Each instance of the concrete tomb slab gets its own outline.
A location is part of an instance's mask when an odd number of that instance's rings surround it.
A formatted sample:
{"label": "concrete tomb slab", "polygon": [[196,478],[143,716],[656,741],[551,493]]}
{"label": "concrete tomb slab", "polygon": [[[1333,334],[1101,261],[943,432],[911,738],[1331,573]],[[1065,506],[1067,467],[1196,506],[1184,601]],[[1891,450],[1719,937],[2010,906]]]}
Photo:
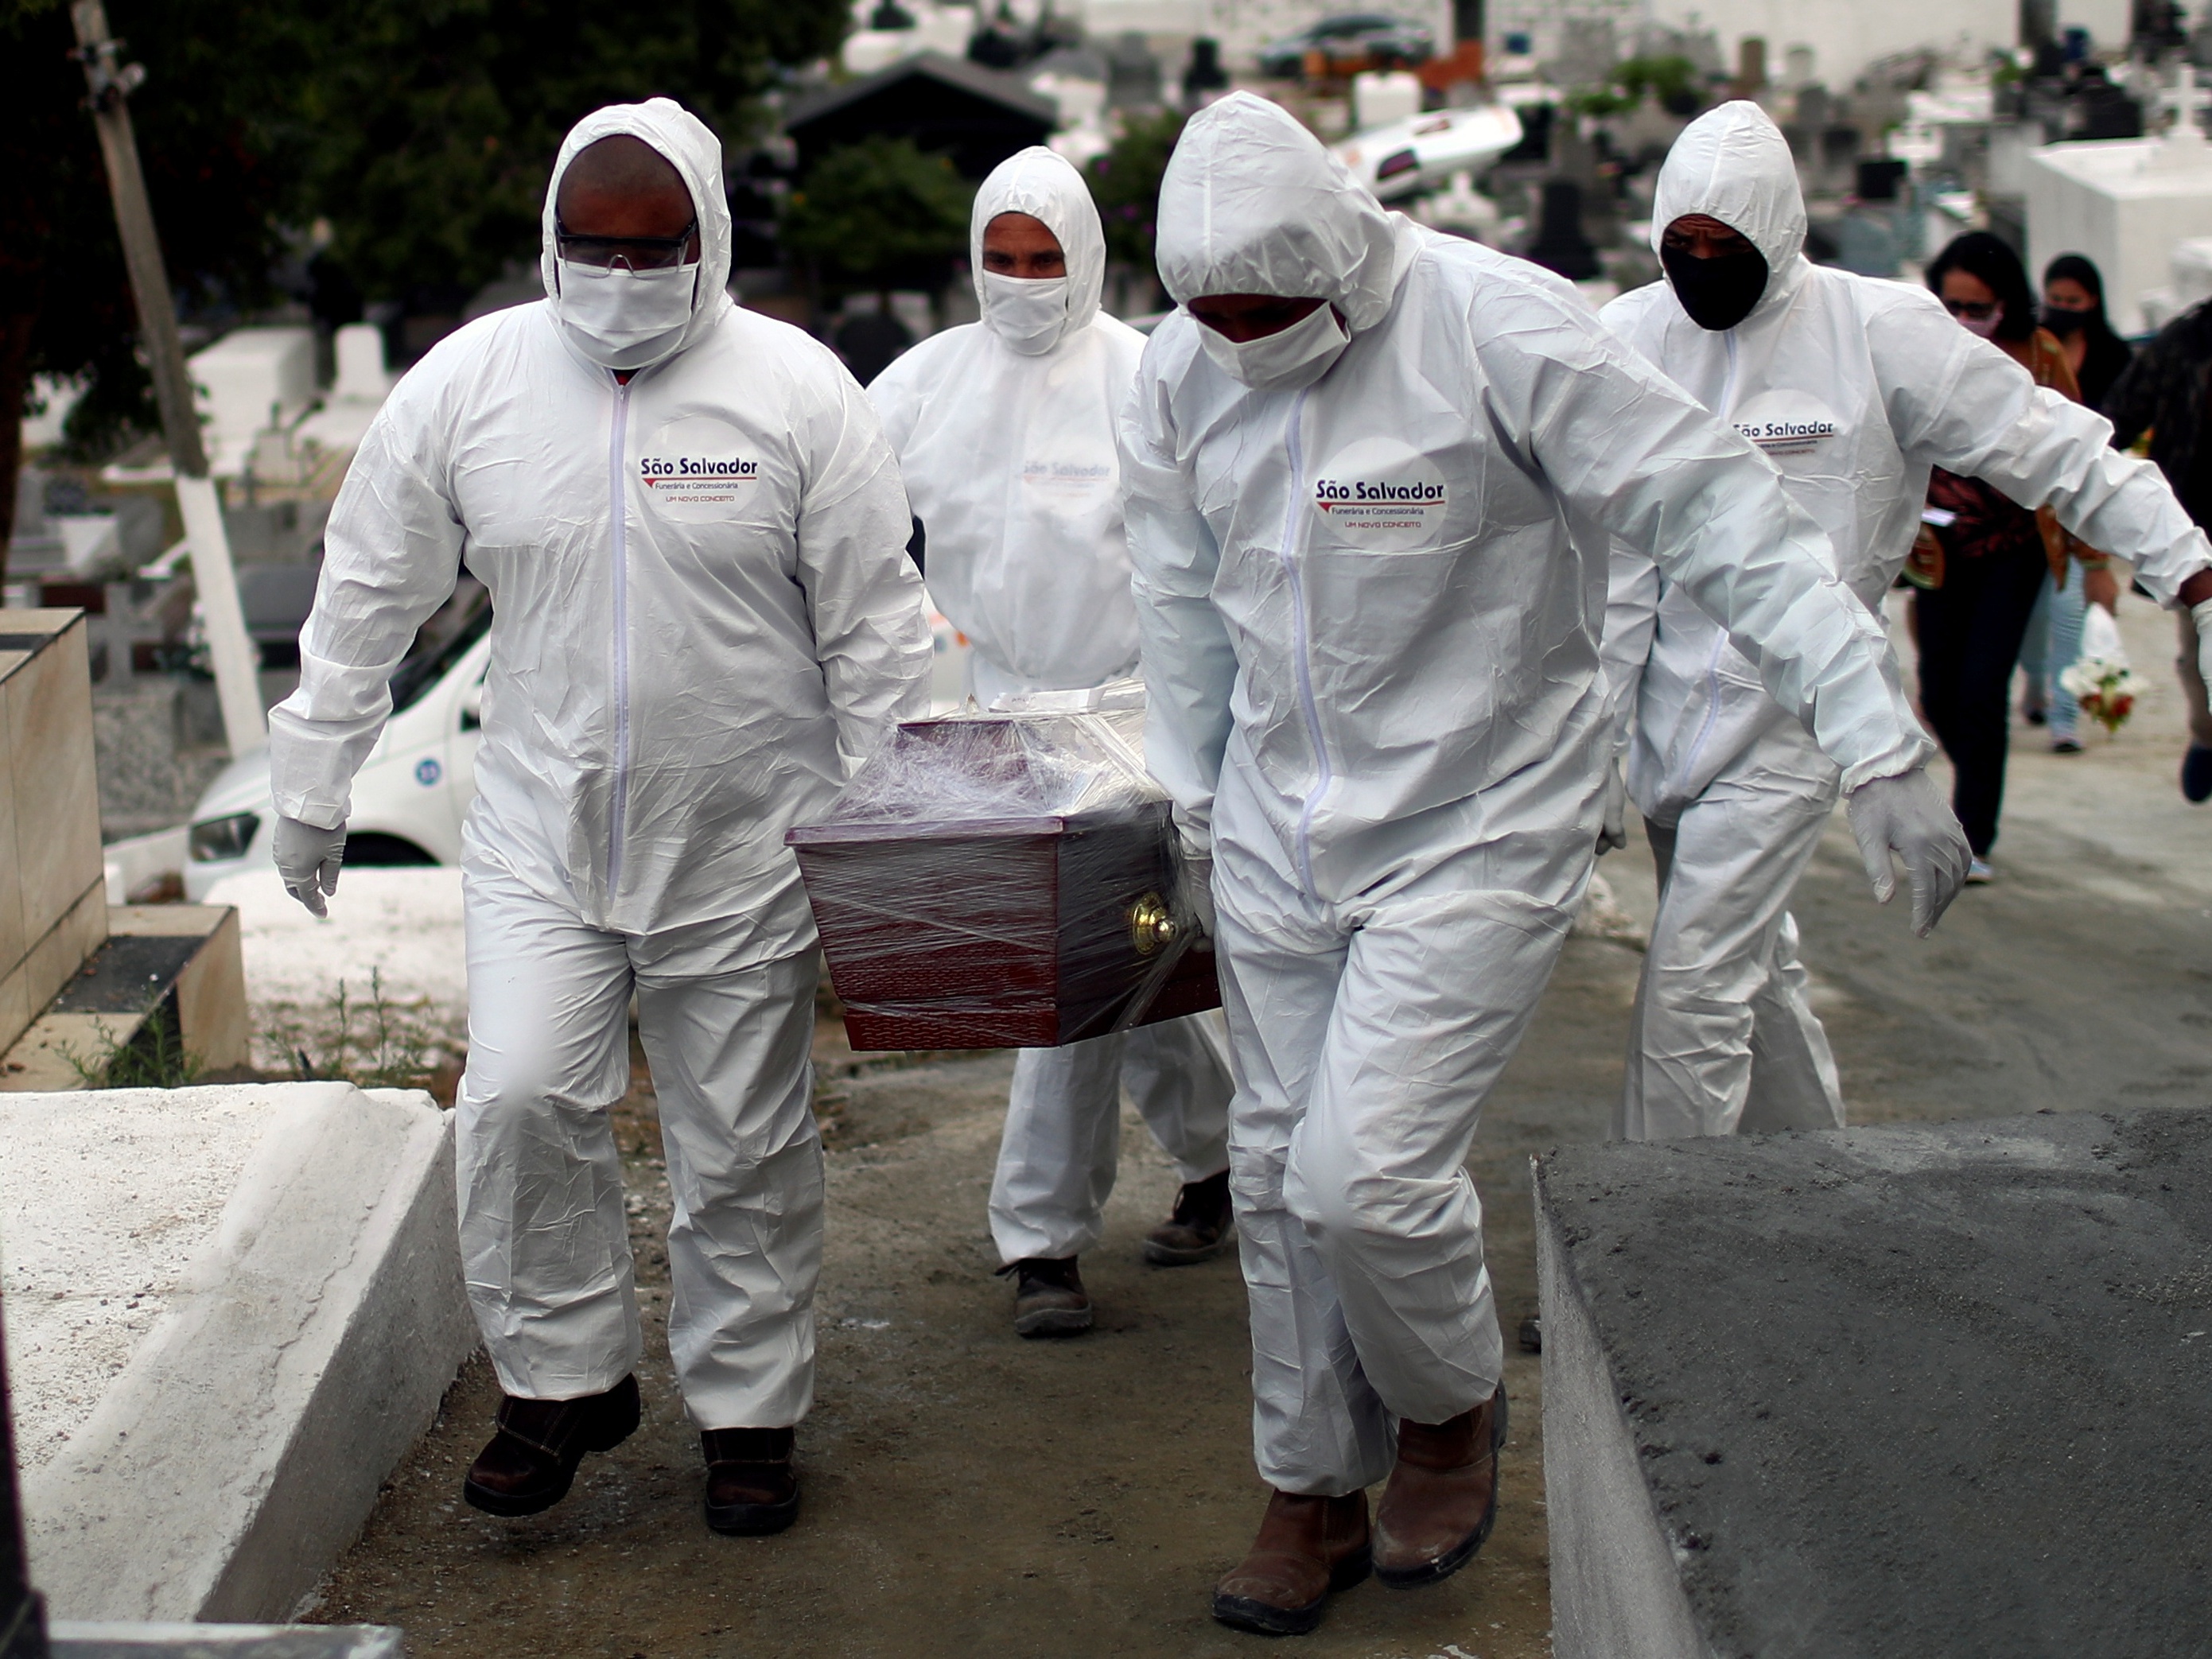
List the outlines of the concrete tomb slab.
{"label": "concrete tomb slab", "polygon": [[422,1093],[314,1083],[0,1096],[0,1193],[9,1346],[32,1577],[59,1620],[267,1620],[289,1615],[370,1513],[381,1482],[434,1418],[442,1394],[477,1340],[464,1296],[455,1235],[452,1119]]}
{"label": "concrete tomb slab", "polygon": [[331,1626],[59,1622],[50,1627],[51,1659],[404,1659],[401,1632],[392,1627],[360,1626]]}
{"label": "concrete tomb slab", "polygon": [[1947,1124],[1572,1148],[1539,1159],[1535,1175],[1555,1650],[1560,1659],[1676,1659],[1676,1656],[2150,1656],[2201,1650],[2212,1630],[2212,1110],[2147,1108]]}

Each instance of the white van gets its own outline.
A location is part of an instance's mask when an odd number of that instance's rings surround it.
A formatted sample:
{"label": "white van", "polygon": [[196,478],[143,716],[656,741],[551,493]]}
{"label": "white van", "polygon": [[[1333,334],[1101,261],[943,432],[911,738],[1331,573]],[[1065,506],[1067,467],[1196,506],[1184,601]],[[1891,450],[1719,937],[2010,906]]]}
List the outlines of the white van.
{"label": "white van", "polygon": [[[460,825],[473,797],[483,684],[489,660],[491,605],[483,585],[465,575],[453,599],[423,627],[412,650],[392,678],[393,713],[375,749],[354,781],[345,862],[357,866],[448,865],[460,862]],[[273,816],[265,749],[232,761],[204,793],[190,822],[185,882],[187,902],[201,902],[218,880],[246,870],[270,867]],[[931,689],[933,714],[949,713],[963,702],[968,641],[932,606],[935,649]]]}

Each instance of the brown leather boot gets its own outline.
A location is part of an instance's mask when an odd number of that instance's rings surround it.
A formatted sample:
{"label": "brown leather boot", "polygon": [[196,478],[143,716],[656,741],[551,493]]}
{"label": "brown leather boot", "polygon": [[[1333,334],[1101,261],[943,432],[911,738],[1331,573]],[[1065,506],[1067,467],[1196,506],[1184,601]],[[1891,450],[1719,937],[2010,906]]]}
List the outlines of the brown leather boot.
{"label": "brown leather boot", "polygon": [[1438,1425],[1400,1422],[1397,1462],[1376,1512],[1373,1552],[1375,1576],[1393,1588],[1416,1588],[1447,1578],[1473,1559],[1495,1525],[1498,1501],[1498,1453],[1507,1434],[1507,1402],[1502,1382],[1491,1400]]}
{"label": "brown leather boot", "polygon": [[1227,1170],[1214,1176],[1181,1186],[1170,1218],[1148,1232],[1144,1247],[1146,1261],[1162,1266],[1191,1265],[1217,1258],[1234,1244],[1236,1235]]}
{"label": "brown leather boot", "polygon": [[1270,1635],[1304,1635],[1317,1628],[1327,1597],[1363,1581],[1370,1571],[1370,1530],[1364,1492],[1332,1498],[1290,1494],[1274,1491],[1252,1547],[1244,1560],[1218,1583],[1211,1607],[1215,1620],[1231,1627]]}
{"label": "brown leather boot", "polygon": [[709,1474],[704,1509],[708,1525],[717,1532],[736,1535],[765,1535],[783,1531],[795,1521],[799,1507],[799,1488],[792,1464],[796,1431],[790,1427],[769,1429],[737,1428],[703,1431],[700,1441]]}
{"label": "brown leather boot", "polygon": [[548,1510],[568,1493],[578,1463],[586,1451],[609,1451],[626,1439],[641,1421],[641,1398],[634,1374],[602,1394],[559,1402],[505,1395],[496,1415],[497,1431],[471,1468],[464,1483],[464,1498],[471,1505],[498,1516],[520,1517]]}
{"label": "brown leather boot", "polygon": [[1011,1263],[998,1270],[999,1276],[1014,1275],[1018,1283],[1013,1319],[1016,1334],[1025,1338],[1048,1338],[1079,1334],[1091,1328],[1094,1322],[1093,1305],[1080,1279],[1076,1257],[1030,1258]]}

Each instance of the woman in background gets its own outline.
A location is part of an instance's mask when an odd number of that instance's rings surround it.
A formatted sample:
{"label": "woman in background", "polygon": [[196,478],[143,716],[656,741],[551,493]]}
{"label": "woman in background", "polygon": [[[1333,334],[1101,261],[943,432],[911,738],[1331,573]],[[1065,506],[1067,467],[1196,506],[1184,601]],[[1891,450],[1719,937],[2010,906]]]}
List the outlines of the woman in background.
{"label": "woman in background", "polygon": [[[2110,612],[2116,609],[2118,586],[2101,556],[2066,556],[2088,550],[2055,534],[2045,537],[2052,547],[2052,571],[2032,613],[2020,659],[2026,682],[2022,712],[2032,725],[2049,724],[2053,750],[2063,753],[2079,752],[2077,701],[2057,679],[2078,655],[2086,604],[2100,604]],[[2105,313],[2103,281],[2095,265],[2084,256],[2068,252],[2052,260],[2045,269],[2040,325],[2057,340],[2077,380],[2080,401],[2098,409],[2132,356],[2130,347],[2112,329]]]}
{"label": "woman in background", "polygon": [[[2009,687],[2032,611],[2055,563],[2045,532],[2056,524],[2018,507],[1989,485],[1937,469],[1929,480],[1928,522],[1911,563],[1922,707],[1955,769],[1954,805],[1973,851],[1969,882],[1991,880],[1989,854],[1996,835],[2008,747]],[[2060,340],[2038,325],[2036,304],[2024,270],[2009,246],[1989,233],[1972,232],[1954,240],[1928,268],[1928,283],[1956,321],[2022,363],[2038,383],[2079,400],[2078,388]]]}

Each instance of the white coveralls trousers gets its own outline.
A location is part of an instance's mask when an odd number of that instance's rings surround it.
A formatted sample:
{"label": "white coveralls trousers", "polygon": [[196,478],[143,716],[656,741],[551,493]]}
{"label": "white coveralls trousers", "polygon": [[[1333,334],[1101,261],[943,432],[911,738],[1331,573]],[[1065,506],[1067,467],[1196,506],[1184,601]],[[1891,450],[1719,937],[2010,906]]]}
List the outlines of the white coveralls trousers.
{"label": "white coveralls trousers", "polygon": [[1186,1184],[1217,1176],[1228,1165],[1228,1113],[1233,1090],[1225,1031],[1219,1015],[1208,1012],[1050,1048],[1019,1051],[989,1204],[992,1235],[1002,1262],[1077,1256],[1103,1237],[1104,1206],[1115,1183],[1123,1088]]}
{"label": "white coveralls trousers", "polygon": [[753,965],[729,966],[731,926],[708,921],[643,938],[593,928],[497,866],[474,860],[464,867],[471,1048],[458,1104],[460,1239],[469,1297],[504,1390],[531,1398],[571,1399],[609,1389],[638,1364],[641,1340],[619,1160],[608,1113],[629,1087],[628,1008],[633,990],[658,1102],[671,1194],[669,1346],[690,1419],[701,1429],[794,1425],[811,1406],[823,1196],[823,1154],[811,1109],[811,1052],[817,961],[812,951]]}
{"label": "white coveralls trousers", "polygon": [[1465,1164],[1486,1097],[1519,1043],[1566,939],[1590,872],[1591,836],[1572,828],[1516,836],[1510,868],[1529,883],[1523,891],[1493,885],[1495,849],[1471,848],[1382,899],[1334,905],[1311,900],[1261,860],[1218,842],[1214,893],[1220,923],[1224,1002],[1243,1076],[1231,1121],[1231,1179],[1252,1332],[1255,1462],[1266,1483],[1288,1493],[1340,1496],[1384,1479],[1395,1460],[1395,1419],[1441,1423],[1490,1397],[1504,1358],[1483,1246],[1480,1201]]}
{"label": "white coveralls trousers", "polygon": [[1838,792],[1838,771],[1794,720],[1777,720],[1668,823],[1646,818],[1660,883],[1660,898],[1632,1019],[1625,1090],[1613,1127],[1615,1137],[1638,1140],[1843,1127],[1844,1114],[1837,1068],[1822,1026],[1808,1004],[1796,925],[1785,907],[1829,820]]}

